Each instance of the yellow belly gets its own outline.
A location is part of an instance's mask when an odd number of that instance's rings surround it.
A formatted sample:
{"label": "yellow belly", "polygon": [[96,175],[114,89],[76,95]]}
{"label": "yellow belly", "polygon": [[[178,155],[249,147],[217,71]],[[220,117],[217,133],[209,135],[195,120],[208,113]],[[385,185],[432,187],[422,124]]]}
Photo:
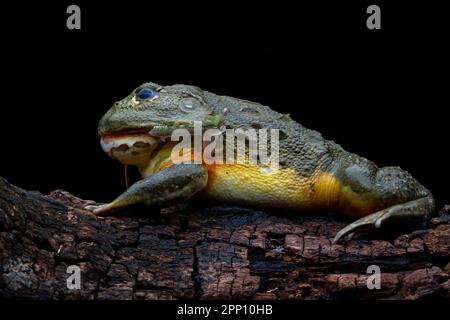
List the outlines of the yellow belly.
{"label": "yellow belly", "polygon": [[357,195],[330,174],[325,172],[318,172],[314,175],[307,177],[302,177],[295,169],[281,169],[271,174],[263,174],[258,166],[254,165],[223,165],[208,166],[209,175],[207,187],[198,195],[209,199],[253,206],[284,208],[303,211],[321,211],[325,210],[336,211],[353,216],[362,217],[376,210],[372,200]]}
{"label": "yellow belly", "polygon": [[301,177],[294,169],[280,169],[272,173],[265,173],[261,171],[259,166],[253,165],[243,165],[235,164],[233,165],[221,164],[217,165],[208,166],[208,184],[205,190],[200,193],[199,197],[206,197],[210,199],[249,205],[254,206],[274,207],[296,209],[307,209],[311,206],[312,192],[312,180]]}

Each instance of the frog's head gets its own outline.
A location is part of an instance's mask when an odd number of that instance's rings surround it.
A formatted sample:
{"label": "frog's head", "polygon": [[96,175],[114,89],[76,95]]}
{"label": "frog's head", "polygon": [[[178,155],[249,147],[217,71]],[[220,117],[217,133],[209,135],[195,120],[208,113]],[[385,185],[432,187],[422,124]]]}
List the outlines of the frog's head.
{"label": "frog's head", "polygon": [[204,92],[197,87],[184,85],[162,86],[152,83],[145,83],[137,88],[129,95],[122,100],[116,102],[101,119],[98,126],[98,133],[100,137],[103,150],[113,158],[127,165],[139,165],[147,163],[153,150],[166,139],[170,136],[173,130],[183,128],[190,129],[194,128],[194,121],[202,121],[203,129],[214,128],[219,128],[223,120],[222,116],[213,114],[212,110],[204,100]]}

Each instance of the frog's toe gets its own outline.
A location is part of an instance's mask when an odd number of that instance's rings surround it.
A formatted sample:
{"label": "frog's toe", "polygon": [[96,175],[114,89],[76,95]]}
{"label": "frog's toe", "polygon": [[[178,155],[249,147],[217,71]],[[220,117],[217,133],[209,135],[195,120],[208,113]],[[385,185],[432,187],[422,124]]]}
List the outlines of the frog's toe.
{"label": "frog's toe", "polygon": [[102,204],[100,205],[88,205],[84,207],[87,210],[91,211],[96,215],[103,215],[111,210],[109,204]]}
{"label": "frog's toe", "polygon": [[333,241],[334,244],[347,234],[356,233],[374,228],[378,229],[389,222],[389,224],[396,225],[413,224],[415,225],[424,226],[428,220],[430,215],[434,208],[434,201],[431,195],[414,200],[405,203],[392,206],[377,212],[373,213],[354,222],[344,228],[337,233]]}
{"label": "frog's toe", "polygon": [[88,210],[89,211],[93,211],[102,206],[104,205],[87,205],[83,207],[85,208],[84,209]]}
{"label": "frog's toe", "polygon": [[385,210],[377,212],[370,215],[357,220],[354,222],[348,225],[339,231],[335,236],[332,243],[337,243],[340,239],[351,233],[359,233],[370,229],[374,227],[377,228],[380,228],[379,219],[385,214]]}

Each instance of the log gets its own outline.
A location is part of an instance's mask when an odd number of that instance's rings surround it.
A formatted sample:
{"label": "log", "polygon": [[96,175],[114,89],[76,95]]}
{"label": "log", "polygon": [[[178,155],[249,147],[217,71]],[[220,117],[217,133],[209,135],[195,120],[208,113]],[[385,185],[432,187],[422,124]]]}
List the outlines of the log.
{"label": "log", "polygon": [[[161,209],[145,208],[126,216],[97,217],[82,207],[96,202],[77,198],[65,191],[57,190],[48,195],[21,189],[0,178],[0,298],[60,299],[418,299],[450,297],[450,206],[446,206],[430,222],[427,228],[394,235],[372,236],[362,235],[338,244],[330,243],[334,233],[350,221],[332,214],[299,215],[279,210],[258,210],[225,205],[207,206],[188,204]],[[81,273],[81,288],[67,288],[68,266],[79,266]],[[366,269],[372,265],[379,266],[381,273],[381,289],[369,289],[367,283],[372,274]]]}

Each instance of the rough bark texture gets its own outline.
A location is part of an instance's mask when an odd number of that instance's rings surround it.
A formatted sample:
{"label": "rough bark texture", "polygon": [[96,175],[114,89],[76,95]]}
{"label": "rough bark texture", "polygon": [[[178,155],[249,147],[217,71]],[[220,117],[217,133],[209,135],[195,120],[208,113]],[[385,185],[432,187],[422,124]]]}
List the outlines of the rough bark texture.
{"label": "rough bark texture", "polygon": [[[161,211],[154,209],[143,209],[139,215],[123,217],[97,217],[82,208],[85,204],[93,204],[62,191],[55,191],[47,196],[17,188],[0,178],[0,297],[14,297],[40,299],[171,299],[190,298],[213,299],[219,298],[272,299],[355,299],[392,298],[397,299],[450,298],[450,206],[445,207],[426,229],[380,239],[359,237],[334,246],[330,241],[335,232],[349,222],[332,215],[324,216],[297,216],[291,213],[267,212],[225,206],[202,208],[190,206],[168,208]],[[81,290],[69,290],[66,285],[68,265],[78,265],[81,269]],[[369,290],[366,285],[368,266],[376,264],[381,268],[381,289]]]}

